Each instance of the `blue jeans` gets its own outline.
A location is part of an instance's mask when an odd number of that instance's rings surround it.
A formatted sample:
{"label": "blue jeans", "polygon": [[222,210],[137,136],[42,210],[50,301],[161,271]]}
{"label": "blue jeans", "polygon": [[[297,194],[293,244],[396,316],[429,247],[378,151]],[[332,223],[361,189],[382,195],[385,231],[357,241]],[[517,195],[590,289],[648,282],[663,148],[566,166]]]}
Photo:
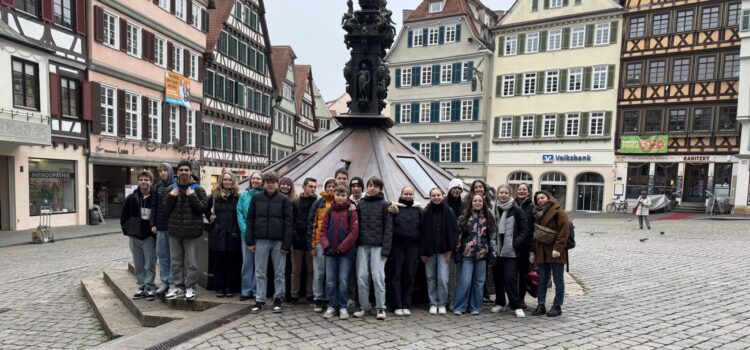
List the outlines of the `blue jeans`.
{"label": "blue jeans", "polygon": [[361,310],[371,310],[372,308],[369,297],[370,283],[370,277],[374,284],[374,290],[376,302],[376,308],[380,310],[385,308],[385,273],[384,271],[387,258],[381,257],[382,247],[368,246],[359,246],[357,249],[357,272],[358,290],[360,306]]}
{"label": "blue jeans", "polygon": [[564,286],[564,279],[563,275],[564,271],[564,264],[554,263],[545,263],[539,265],[538,273],[539,277],[538,296],[538,304],[545,305],[548,288],[548,278],[550,271],[552,272],[555,289],[555,295],[553,303],[554,306],[561,306],[563,305],[565,289]]}
{"label": "blue jeans", "polygon": [[155,275],[155,266],[156,262],[155,239],[149,237],[142,240],[133,237],[129,237],[129,244],[133,259],[133,263],[135,270],[137,289],[146,291],[150,290],[152,291],[157,290],[154,283]]}
{"label": "blue jeans", "polygon": [[347,308],[348,296],[348,278],[351,267],[351,258],[345,256],[335,257],[330,257],[325,257],[326,275],[326,290],[328,297],[328,306],[337,309]]}
{"label": "blue jeans", "polygon": [[313,297],[314,301],[323,301],[325,297],[325,286],[326,278],[325,280],[326,268],[326,258],[324,255],[324,251],[321,245],[319,243],[316,248],[316,255],[312,257],[313,263]]}
{"label": "blue jeans", "polygon": [[470,312],[480,312],[483,304],[483,294],[486,275],[487,262],[483,259],[477,260],[473,257],[464,257],[461,264],[455,297],[455,303],[453,308],[454,312],[466,312],[468,306]]}
{"label": "blue jeans", "polygon": [[248,247],[243,240],[241,243],[241,248],[243,259],[242,267],[241,272],[241,296],[250,296],[255,294],[255,253],[250,251]]}
{"label": "blue jeans", "polygon": [[256,289],[255,298],[256,302],[262,303],[266,303],[267,283],[267,268],[269,256],[271,257],[274,270],[274,299],[283,299],[285,294],[285,270],[286,258],[281,252],[282,241],[276,241],[260,239],[256,240],[255,263]]}
{"label": "blue jeans", "polygon": [[428,258],[425,264],[425,269],[430,306],[445,306],[448,300],[449,262],[446,262],[443,254],[434,254]]}
{"label": "blue jeans", "polygon": [[173,282],[170,268],[171,264],[169,244],[169,237],[167,231],[157,231],[156,247],[156,251],[157,259],[159,264],[159,268],[161,284],[167,286],[174,286]]}

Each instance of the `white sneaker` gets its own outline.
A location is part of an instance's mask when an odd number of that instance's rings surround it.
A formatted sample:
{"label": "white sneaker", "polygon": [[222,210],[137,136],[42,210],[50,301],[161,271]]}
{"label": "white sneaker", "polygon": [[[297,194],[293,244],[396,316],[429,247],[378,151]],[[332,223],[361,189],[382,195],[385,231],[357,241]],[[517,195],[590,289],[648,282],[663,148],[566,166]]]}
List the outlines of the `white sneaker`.
{"label": "white sneaker", "polygon": [[397,316],[404,316],[403,309],[398,309],[394,310],[394,315]]}
{"label": "white sneaker", "polygon": [[377,314],[376,319],[381,320],[385,320],[386,318],[386,311],[382,309],[381,309],[377,311]]}
{"label": "white sneaker", "polygon": [[411,312],[410,309],[403,309],[402,311],[404,316],[411,316]]}
{"label": "white sneaker", "polygon": [[508,306],[495,305],[491,308],[491,312],[493,313],[504,312],[510,310]]}
{"label": "white sneaker", "polygon": [[440,306],[438,309],[438,314],[443,315],[445,315],[447,311],[446,312],[446,307],[444,306]]}
{"label": "white sneaker", "polygon": [[434,315],[436,315],[438,312],[438,307],[436,306],[430,306],[429,313],[429,314]]}
{"label": "white sneaker", "polygon": [[194,300],[196,297],[196,293],[194,289],[192,288],[187,288],[186,291],[185,296],[186,300]]}
{"label": "white sneaker", "polygon": [[360,310],[353,313],[353,316],[357,318],[362,318],[366,316],[364,315],[370,314],[373,312],[370,310]]}
{"label": "white sneaker", "polygon": [[339,317],[341,320],[345,320],[349,318],[349,316],[348,312],[346,308],[343,308],[339,310]]}
{"label": "white sneaker", "polygon": [[514,311],[517,318],[524,318],[525,316],[525,312],[524,314],[523,309],[518,309],[514,310]]}
{"label": "white sneaker", "polygon": [[328,307],[324,313],[323,316],[325,319],[329,319],[336,315],[336,310],[332,307]]}
{"label": "white sneaker", "polygon": [[183,291],[179,288],[174,287],[170,287],[166,295],[165,294],[166,299],[173,299],[177,298],[183,294]]}
{"label": "white sneaker", "polygon": [[157,294],[163,294],[168,291],[170,287],[166,284],[162,284],[155,292]]}

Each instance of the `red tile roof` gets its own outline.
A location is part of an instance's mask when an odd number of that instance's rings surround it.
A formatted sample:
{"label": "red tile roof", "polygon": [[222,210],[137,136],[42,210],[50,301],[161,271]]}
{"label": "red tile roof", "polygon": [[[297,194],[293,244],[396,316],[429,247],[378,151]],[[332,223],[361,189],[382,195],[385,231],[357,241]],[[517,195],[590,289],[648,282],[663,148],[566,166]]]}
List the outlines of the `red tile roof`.
{"label": "red tile roof", "polygon": [[[312,73],[310,65],[295,65],[295,84],[296,104],[298,112],[302,111],[304,100],[305,90],[308,86],[312,92]],[[310,102],[314,104],[314,99]]]}
{"label": "red tile roof", "polygon": [[209,18],[209,30],[206,39],[206,47],[205,52],[213,52],[224,24],[227,20],[232,11],[235,1],[216,1],[216,9],[207,10]]}
{"label": "red tile roof", "polygon": [[408,17],[404,19],[404,23],[414,22],[441,18],[459,16],[465,16],[473,36],[479,40],[484,41],[483,36],[477,27],[475,21],[475,16],[469,3],[470,1],[479,7],[485,9],[485,12],[497,20],[499,18],[497,13],[486,6],[479,0],[445,0],[442,12],[432,13],[429,12],[430,3],[436,0],[423,0],[419,5]]}
{"label": "red tile roof", "polygon": [[272,79],[274,80],[278,95],[280,95],[283,88],[283,81],[286,76],[289,66],[293,60],[297,58],[291,46],[272,46],[271,51],[271,59],[273,75]]}

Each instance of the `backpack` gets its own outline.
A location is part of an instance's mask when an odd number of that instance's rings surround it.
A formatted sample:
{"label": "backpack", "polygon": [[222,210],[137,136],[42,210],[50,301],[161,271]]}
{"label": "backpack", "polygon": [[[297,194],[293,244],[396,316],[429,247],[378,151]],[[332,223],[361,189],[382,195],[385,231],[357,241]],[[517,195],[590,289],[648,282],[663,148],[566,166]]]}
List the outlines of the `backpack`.
{"label": "backpack", "polygon": [[576,247],[575,234],[575,226],[572,221],[571,221],[569,225],[569,235],[566,241],[566,250],[570,250]]}

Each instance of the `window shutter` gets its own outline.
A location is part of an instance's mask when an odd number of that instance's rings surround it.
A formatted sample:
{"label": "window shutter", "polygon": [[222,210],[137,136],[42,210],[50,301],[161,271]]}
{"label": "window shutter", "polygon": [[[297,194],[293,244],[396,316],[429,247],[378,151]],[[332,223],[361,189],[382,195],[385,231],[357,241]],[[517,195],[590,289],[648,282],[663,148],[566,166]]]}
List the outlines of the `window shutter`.
{"label": "window shutter", "polygon": [[461,101],[459,100],[453,100],[451,103],[451,122],[456,122],[460,121],[461,105]]}
{"label": "window shutter", "polygon": [[440,102],[434,100],[431,104],[431,111],[430,109],[431,115],[431,123],[437,123],[439,122]]}
{"label": "window shutter", "polygon": [[412,67],[412,86],[420,86],[421,80],[421,67],[416,66],[418,67]]}
{"label": "window shutter", "polygon": [[571,28],[567,27],[562,29],[562,40],[561,47],[564,51],[564,49],[568,49],[570,44],[570,36]]}
{"label": "window shutter", "polygon": [[84,90],[84,109],[87,105],[89,110],[84,110],[84,120],[88,120],[92,122],[91,127],[91,133],[96,134],[101,134],[101,120],[100,116],[101,110],[100,84],[96,82],[85,82],[88,87],[88,100],[86,97],[86,90]]}
{"label": "window shutter", "polygon": [[180,134],[179,138],[181,144],[187,144],[187,108],[183,107],[178,107],[179,113],[179,126],[180,124],[179,130]]}
{"label": "window shutter", "polygon": [[49,80],[50,102],[50,113],[52,117],[59,117],[62,115],[61,104],[61,97],[60,76],[55,73],[49,73]]}
{"label": "window shutter", "polygon": [[189,50],[185,49],[183,51],[183,75],[186,77],[190,77],[192,73],[190,65],[191,59],[191,54]]}
{"label": "window shutter", "polygon": [[468,81],[472,81],[474,76],[474,61],[468,61],[468,70],[467,79]]}
{"label": "window shutter", "polygon": [[202,115],[202,111],[200,110],[196,110],[195,113],[195,131],[196,135],[195,140],[195,147],[200,149],[203,145],[203,138],[197,136],[199,135],[204,134],[203,128]]}
{"label": "window shutter", "polygon": [[186,11],[187,23],[189,24],[193,24],[193,16],[192,9],[193,1],[191,0],[187,0]]}
{"label": "window shutter", "polygon": [[430,157],[433,162],[439,162],[440,158],[439,151],[440,153],[439,144],[440,143],[434,142],[430,144],[431,149],[430,156]]}
{"label": "window shutter", "polygon": [[556,128],[556,137],[564,137],[565,133],[565,114],[561,113],[557,115]]}
{"label": "window shutter", "polygon": [[559,75],[559,85],[558,83],[560,93],[563,93],[567,91],[568,77],[568,70],[566,69],[561,69]]}
{"label": "window shutter", "polygon": [[592,67],[584,67],[583,78],[583,90],[585,91],[589,91],[591,87],[592,71]]}
{"label": "window shutter", "polygon": [[161,142],[165,144],[170,143],[170,126],[169,121],[170,105],[165,100],[162,104],[162,138]]}
{"label": "window shutter", "polygon": [[544,0],[543,7],[545,9],[549,9],[549,6],[550,0]]}
{"label": "window shutter", "polygon": [[498,47],[498,52],[497,56],[500,57],[504,56],[504,50],[505,38],[506,37],[503,36],[499,37],[498,44],[497,49]]}
{"label": "window shutter", "polygon": [[589,112],[585,112],[580,114],[580,136],[587,136],[589,131]]}
{"label": "window shutter", "polygon": [[502,81],[502,76],[500,75],[499,74],[496,78],[496,86],[495,93],[496,97],[501,97],[502,95],[502,88],[503,90]]}
{"label": "window shutter", "polygon": [[494,117],[493,124],[493,139],[499,139],[500,129],[500,117]]}
{"label": "window shutter", "polygon": [[170,13],[174,15],[176,12],[176,1],[174,0],[170,0]]}
{"label": "window shutter", "polygon": [[610,136],[611,132],[610,133],[612,122],[612,113],[611,111],[607,111],[606,113],[605,111],[604,130],[604,135],[606,136]]}
{"label": "window shutter", "polygon": [[451,142],[451,162],[460,162],[460,142]]}
{"label": "window shutter", "polygon": [[520,136],[521,116],[513,116],[512,119],[512,138],[519,138]]}
{"label": "window shutter", "polygon": [[127,22],[124,18],[120,18],[119,23],[119,47],[120,51],[125,52],[127,52]]}
{"label": "window shutter", "polygon": [[452,66],[452,83],[459,83],[461,80],[461,72],[462,64],[460,63],[453,63]]}
{"label": "window shutter", "polygon": [[94,40],[100,43],[103,43],[104,39],[104,22],[103,9],[98,6],[94,6]]}
{"label": "window shutter", "polygon": [[395,71],[395,86],[396,88],[400,88],[401,86],[401,69],[399,68],[398,67]]}
{"label": "window shutter", "polygon": [[149,126],[150,121],[149,114],[149,100],[147,96],[142,96],[141,101],[141,108],[142,130],[141,132],[142,136],[142,140],[149,141],[149,130],[150,124]]}
{"label": "window shutter", "polygon": [[536,86],[536,90],[537,94],[541,94],[544,93],[545,73],[544,71],[539,71],[541,72],[537,72]]}
{"label": "window shutter", "polygon": [[454,41],[459,42],[460,42],[461,38],[461,26],[460,24],[456,24],[456,34],[455,32],[456,40]]}
{"label": "window shutter", "polygon": [[117,90],[117,114],[115,117],[117,128],[117,135],[120,137],[125,137],[126,133],[125,132],[125,91],[120,89],[121,90]]}
{"label": "window shutter", "polygon": [[411,31],[408,31],[407,47],[410,48],[412,48],[413,44],[413,31],[409,30]]}
{"label": "window shutter", "polygon": [[150,33],[146,30],[141,30],[141,59],[148,62],[152,61],[152,56],[154,55],[149,55],[148,53],[149,47],[148,42],[149,44],[149,35]]}
{"label": "window shutter", "polygon": [[473,141],[472,144],[472,158],[471,160],[473,163],[477,163],[478,161],[479,142],[477,141]]}
{"label": "window shutter", "polygon": [[539,35],[539,51],[542,52],[546,51],[547,47],[547,43],[548,31],[541,31]]}
{"label": "window shutter", "polygon": [[613,21],[611,22],[610,35],[610,44],[615,44],[617,41],[619,22],[617,21]]}
{"label": "window shutter", "polygon": [[575,0],[574,4],[577,5],[581,5],[581,0]]}
{"label": "window shutter", "polygon": [[53,10],[54,3],[53,5],[54,0],[42,0],[40,1],[36,1],[36,3],[40,5],[40,7],[41,17],[44,22],[51,23],[54,21],[53,13],[54,9]]}
{"label": "window shutter", "polygon": [[444,26],[440,26],[439,29],[439,34],[438,43],[442,45],[445,41],[445,28]]}
{"label": "window shutter", "polygon": [[199,82],[203,82],[205,73],[204,60],[202,56],[199,56],[198,59],[198,68],[197,66],[198,72],[198,77]]}
{"label": "window shutter", "polygon": [[172,69],[174,69],[174,52],[173,45],[170,41],[167,44],[167,68],[171,70]]}
{"label": "window shutter", "polygon": [[441,66],[439,65],[433,65],[432,68],[432,85],[438,85],[440,82],[441,70]]}
{"label": "window shutter", "polygon": [[563,0],[563,5],[564,7],[569,5],[569,0]]}
{"label": "window shutter", "polygon": [[607,84],[607,88],[610,89],[614,88],[615,70],[615,65],[609,65],[608,67]]}
{"label": "window shutter", "polygon": [[423,29],[422,46],[427,46],[428,40],[428,29],[426,28]]}
{"label": "window shutter", "polygon": [[585,35],[585,47],[589,47],[593,46],[595,31],[594,30],[594,24],[588,24],[587,26],[586,24]]}
{"label": "window shutter", "polygon": [[532,0],[532,11],[538,11],[538,0]]}
{"label": "window shutter", "polygon": [[412,142],[411,145],[416,151],[420,151],[420,143],[418,142]]}
{"label": "window shutter", "polygon": [[[81,116],[82,120],[87,121],[92,121],[92,103],[99,103],[99,95],[92,95],[92,84],[87,81],[82,81],[81,84],[82,95],[81,101],[82,111]],[[93,96],[96,96],[96,100],[92,102]]]}
{"label": "window shutter", "polygon": [[412,103],[411,106],[411,124],[415,124],[419,122],[420,110],[420,104],[418,103]]}
{"label": "window shutter", "polygon": [[396,124],[400,124],[401,122],[401,104],[394,104],[394,108],[395,122]]}
{"label": "window shutter", "polygon": [[520,96],[522,91],[523,75],[523,74],[518,73],[520,74],[516,74],[515,89],[515,96]]}
{"label": "window shutter", "polygon": [[517,54],[520,55],[524,53],[525,51],[525,46],[526,34],[524,33],[518,35],[517,44]]}
{"label": "window shutter", "polygon": [[479,99],[477,98],[476,97],[473,101],[472,116],[472,120],[474,121],[478,121],[479,119],[479,110],[480,108],[479,103]]}
{"label": "window shutter", "polygon": [[201,10],[201,22],[202,20],[201,26],[201,30],[204,32],[208,32],[209,20],[209,15],[207,11],[202,9]]}
{"label": "window shutter", "polygon": [[75,27],[77,33],[83,36],[87,35],[86,34],[86,11],[85,0],[76,0],[75,10]]}
{"label": "window shutter", "polygon": [[534,124],[533,137],[536,138],[540,138],[542,133],[543,120],[543,116],[541,115],[535,115],[534,118]]}

